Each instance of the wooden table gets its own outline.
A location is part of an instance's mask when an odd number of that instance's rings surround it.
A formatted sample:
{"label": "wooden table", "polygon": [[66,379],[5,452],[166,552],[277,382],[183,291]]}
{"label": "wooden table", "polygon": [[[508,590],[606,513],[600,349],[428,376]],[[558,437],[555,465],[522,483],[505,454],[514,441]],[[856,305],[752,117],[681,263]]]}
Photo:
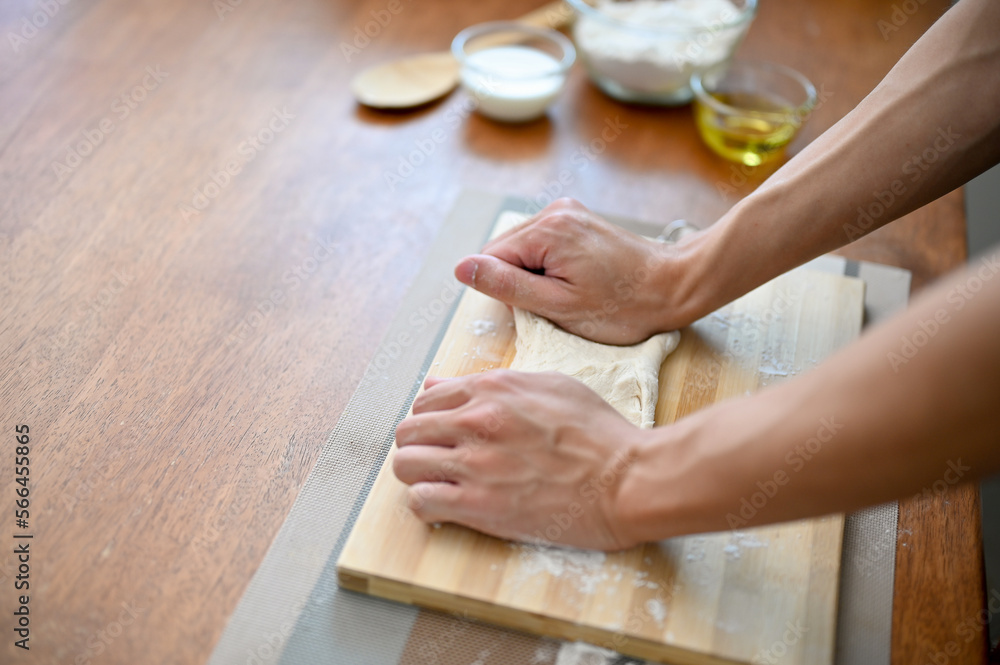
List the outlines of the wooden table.
{"label": "wooden table", "polygon": [[[461,94],[413,113],[384,114],[357,107],[345,88],[356,68],[402,54],[444,48],[459,29],[481,20],[512,17],[538,5],[528,0],[485,0],[473,3],[404,0],[385,27],[373,22],[388,5],[384,0],[96,0],[92,2],[13,0],[0,4],[0,212],[0,419],[6,439],[0,497],[13,503],[14,426],[31,426],[30,528],[17,529],[11,504],[0,510],[2,662],[196,663],[206,660],[354,388],[458,192],[467,186],[529,196],[572,195],[592,207],[633,217],[709,224],[761,181],[764,171],[745,178],[699,145],[688,109],[625,108],[597,92],[578,67],[549,120],[508,128],[469,114]],[[919,664],[955,643],[949,664],[984,661],[985,635],[966,641],[959,625],[976,617],[984,602],[977,489],[968,486],[900,503],[892,661]],[[794,144],[800,147],[851,109],[945,7],[944,0],[929,0],[883,37],[894,8],[891,0],[765,0],[742,53],[791,63],[831,94]],[[847,256],[909,268],[917,290],[966,259],[962,193],[957,192],[844,250]],[[31,533],[30,655],[12,645],[14,532]],[[594,160],[572,161],[611,122],[623,128]],[[373,34],[348,61],[344,47],[367,27]],[[405,162],[420,162],[390,187],[386,178]]]}

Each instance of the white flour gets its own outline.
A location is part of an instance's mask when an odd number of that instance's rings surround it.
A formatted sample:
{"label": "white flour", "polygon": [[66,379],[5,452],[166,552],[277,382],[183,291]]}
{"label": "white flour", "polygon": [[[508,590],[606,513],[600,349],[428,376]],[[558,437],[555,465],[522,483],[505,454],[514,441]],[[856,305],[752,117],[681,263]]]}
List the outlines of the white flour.
{"label": "white flour", "polygon": [[496,324],[492,320],[484,319],[473,320],[469,325],[470,330],[474,336],[481,336],[493,333],[496,331]]}
{"label": "white flour", "polygon": [[616,659],[616,652],[581,642],[565,643],[559,651],[555,665],[608,665]]}
{"label": "white flour", "polygon": [[628,29],[585,15],[580,17],[575,26],[574,35],[578,48],[588,63],[592,73],[611,80],[635,92],[646,94],[665,94],[686,89],[692,73],[726,60],[743,32],[744,26],[724,28],[740,15],[740,10],[728,0],[635,0],[628,2],[598,1],[596,8],[610,18],[637,26],[637,30]]}
{"label": "white flour", "polygon": [[537,545],[519,544],[521,562],[520,575],[524,578],[530,578],[545,572],[553,578],[561,578],[570,580],[574,588],[582,594],[593,594],[601,581],[607,580],[608,574],[603,570],[606,557],[605,552]]}
{"label": "white flour", "polygon": [[655,599],[651,599],[646,602],[645,607],[647,611],[653,618],[657,622],[661,624],[664,622],[667,612],[665,604],[661,601]]}

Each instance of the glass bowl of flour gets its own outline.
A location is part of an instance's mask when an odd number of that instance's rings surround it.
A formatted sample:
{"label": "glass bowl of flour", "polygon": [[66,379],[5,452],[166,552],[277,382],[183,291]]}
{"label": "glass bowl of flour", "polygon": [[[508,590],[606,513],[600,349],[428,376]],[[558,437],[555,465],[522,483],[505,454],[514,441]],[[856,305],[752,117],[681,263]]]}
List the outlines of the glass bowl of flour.
{"label": "glass bowl of flour", "polygon": [[622,101],[658,105],[680,105],[692,100],[690,81],[692,75],[729,61],[747,31],[756,12],[757,0],[567,0],[576,12],[573,35],[579,55],[594,83],[607,94]]}

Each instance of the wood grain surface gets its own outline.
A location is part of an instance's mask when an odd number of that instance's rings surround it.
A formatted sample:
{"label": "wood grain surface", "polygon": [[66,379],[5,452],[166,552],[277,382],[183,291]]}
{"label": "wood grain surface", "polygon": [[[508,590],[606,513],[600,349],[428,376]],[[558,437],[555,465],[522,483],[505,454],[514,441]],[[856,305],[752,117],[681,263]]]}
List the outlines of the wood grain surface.
{"label": "wood grain surface", "polygon": [[[544,543],[574,518],[571,511],[556,517],[536,536],[542,544],[513,544],[452,525],[427,526],[407,509],[406,488],[392,473],[393,448],[383,465],[338,562],[340,585],[352,590],[455,613],[556,638],[585,641],[638,657],[684,665],[758,661],[777,644],[787,665],[832,664],[844,519],[842,514],[764,528],[678,538],[609,554],[549,547]],[[863,313],[864,283],[854,278],[798,269],[769,283],[682,331],[680,344],[661,366],[656,425],[667,424],[717,401],[751,392],[809,369],[860,334]],[[516,354],[513,317],[504,303],[467,289],[428,371],[439,376],[463,376],[510,365]],[[798,469],[793,465],[765,481],[779,490]],[[502,213],[495,234],[523,220],[524,215]],[[742,504],[731,512],[738,519]]]}
{"label": "wood grain surface", "polygon": [[[31,653],[16,650],[3,619],[0,661],[51,663],[199,663],[207,658],[373,353],[458,192],[469,186],[536,197],[573,195],[593,207],[637,218],[710,224],[766,176],[764,169],[744,177],[698,143],[688,111],[623,107],[597,92],[578,67],[548,118],[524,127],[503,127],[472,114],[460,93],[415,112],[386,114],[356,106],[346,87],[360,67],[408,54],[445,49],[458,30],[482,20],[519,16],[542,3],[525,0],[406,3],[385,26],[369,25],[386,0],[116,0],[68,1],[5,0],[0,7],[0,407],[7,456],[18,423],[32,427]],[[955,641],[949,663],[982,663],[986,636],[967,641],[956,629],[984,606],[977,495],[972,486],[902,503],[896,582],[894,662],[920,665]],[[895,0],[766,0],[739,54],[791,63],[832,94],[804,127],[793,152],[849,111],[945,8],[945,0],[921,2],[896,31],[881,34],[878,21],[890,21]],[[845,249],[845,255],[907,267],[920,287],[965,260],[964,215],[959,191]],[[0,552],[0,617],[15,611],[13,547]],[[622,129],[593,159],[575,159],[610,123]],[[12,456],[1,462],[0,495],[13,502]],[[0,538],[15,532],[13,505],[0,506]]]}

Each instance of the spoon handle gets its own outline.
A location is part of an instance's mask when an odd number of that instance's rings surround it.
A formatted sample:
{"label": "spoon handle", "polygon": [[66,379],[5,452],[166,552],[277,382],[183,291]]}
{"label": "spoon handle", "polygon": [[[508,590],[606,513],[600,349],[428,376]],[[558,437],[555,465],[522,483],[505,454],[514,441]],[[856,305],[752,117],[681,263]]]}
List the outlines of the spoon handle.
{"label": "spoon handle", "polygon": [[558,29],[568,24],[572,16],[572,9],[562,0],[558,0],[555,2],[551,2],[517,19],[520,22],[536,27],[545,28]]}
{"label": "spoon handle", "polygon": [[[537,28],[557,29],[567,24],[572,16],[572,9],[561,0],[547,4],[515,20],[516,23],[525,24]],[[474,51],[514,44],[526,39],[522,32],[511,31],[509,32],[498,32],[477,38]]]}

